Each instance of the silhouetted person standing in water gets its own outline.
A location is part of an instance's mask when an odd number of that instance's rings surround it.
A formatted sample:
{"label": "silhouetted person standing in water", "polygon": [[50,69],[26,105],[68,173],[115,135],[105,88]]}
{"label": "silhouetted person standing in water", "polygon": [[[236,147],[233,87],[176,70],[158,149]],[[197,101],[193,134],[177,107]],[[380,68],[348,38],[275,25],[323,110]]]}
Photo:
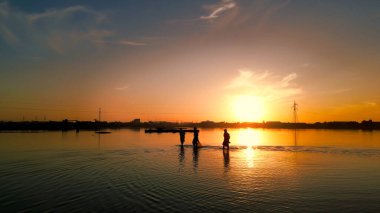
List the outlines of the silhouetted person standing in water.
{"label": "silhouetted person standing in water", "polygon": [[183,146],[183,145],[185,141],[185,132],[181,127],[179,131],[180,137],[181,146]]}
{"label": "silhouetted person standing in water", "polygon": [[199,139],[199,129],[198,131],[196,127],[194,127],[194,137],[192,142],[193,146],[193,148],[197,148],[198,147]]}
{"label": "silhouetted person standing in water", "polygon": [[227,131],[227,129],[224,129],[224,136],[223,134],[224,138],[223,145],[223,150],[226,146],[227,149],[229,149],[229,145],[230,141],[229,142],[230,138],[230,135]]}

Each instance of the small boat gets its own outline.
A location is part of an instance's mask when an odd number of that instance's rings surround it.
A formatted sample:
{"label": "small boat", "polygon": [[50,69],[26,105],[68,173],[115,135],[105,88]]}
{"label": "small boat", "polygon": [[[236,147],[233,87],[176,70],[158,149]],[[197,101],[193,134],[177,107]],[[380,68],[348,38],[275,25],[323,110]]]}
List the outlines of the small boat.
{"label": "small boat", "polygon": [[95,131],[95,133],[100,134],[109,134],[112,132],[108,131]]}

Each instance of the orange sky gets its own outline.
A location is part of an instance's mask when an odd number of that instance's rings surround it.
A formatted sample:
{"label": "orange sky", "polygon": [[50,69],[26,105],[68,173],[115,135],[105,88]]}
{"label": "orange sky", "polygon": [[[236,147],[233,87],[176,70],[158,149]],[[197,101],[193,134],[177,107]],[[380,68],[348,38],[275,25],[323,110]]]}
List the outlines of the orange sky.
{"label": "orange sky", "polygon": [[0,5],[0,77],[0,120],[57,120],[66,119],[92,120],[98,117],[98,108],[102,108],[102,119],[110,121],[128,121],[138,117],[143,120],[194,121],[212,120],[217,121],[291,121],[293,100],[299,104],[299,122],[309,122],[339,120],[343,121],[371,119],[380,120],[379,93],[380,71],[380,18],[375,8],[379,8],[379,2],[373,1],[367,4],[355,0],[342,3],[327,1],[316,2],[294,1],[225,1],[198,1],[175,4],[163,7],[143,1],[139,3],[128,1],[113,6],[97,0],[92,3],[78,1],[78,5],[42,3],[33,6],[4,1]]}

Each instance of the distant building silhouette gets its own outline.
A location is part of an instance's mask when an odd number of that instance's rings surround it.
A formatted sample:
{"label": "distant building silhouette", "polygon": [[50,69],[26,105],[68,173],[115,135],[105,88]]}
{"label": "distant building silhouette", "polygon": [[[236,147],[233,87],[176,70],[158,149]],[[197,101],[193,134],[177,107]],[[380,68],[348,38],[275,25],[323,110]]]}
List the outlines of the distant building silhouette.
{"label": "distant building silhouette", "polygon": [[131,124],[140,124],[141,122],[142,121],[138,118],[137,118],[133,120],[132,119]]}

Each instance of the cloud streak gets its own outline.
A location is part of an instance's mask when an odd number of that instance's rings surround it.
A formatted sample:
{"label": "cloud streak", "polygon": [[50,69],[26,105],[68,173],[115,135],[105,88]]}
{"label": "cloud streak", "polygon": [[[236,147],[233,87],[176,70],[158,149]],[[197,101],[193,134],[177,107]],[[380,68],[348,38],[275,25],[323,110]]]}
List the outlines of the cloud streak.
{"label": "cloud streak", "polygon": [[268,71],[260,72],[254,72],[249,69],[243,69],[239,71],[239,75],[232,80],[227,86],[226,89],[230,91],[234,94],[241,94],[257,96],[262,98],[268,101],[280,101],[289,99],[294,97],[303,93],[303,90],[294,82],[298,77],[296,73],[290,73],[284,76],[279,76],[272,73]]}
{"label": "cloud streak", "polygon": [[223,1],[215,6],[215,7],[211,12],[209,15],[205,16],[201,16],[200,19],[208,20],[212,19],[216,19],[216,18],[220,17],[221,14],[236,7],[236,3],[230,0],[226,0],[228,1]]}
{"label": "cloud streak", "polygon": [[94,40],[94,42],[108,44],[120,45],[131,46],[144,46],[148,45],[147,43],[139,41],[135,41],[123,39],[123,40],[114,41],[106,40]]}
{"label": "cloud streak", "polygon": [[27,16],[28,20],[31,22],[37,22],[46,19],[64,19],[70,17],[71,15],[81,13],[88,14],[95,18],[96,21],[99,22],[106,20],[106,16],[105,15],[89,9],[83,6],[72,6],[59,10],[55,9],[51,9],[41,13],[32,14]]}
{"label": "cloud streak", "polygon": [[127,85],[123,86],[114,88],[115,90],[122,91],[126,90],[130,87]]}
{"label": "cloud streak", "polygon": [[12,24],[16,24],[12,21],[15,20],[16,20],[17,16],[10,12],[10,10],[9,6],[7,2],[1,2],[0,5],[0,38],[3,38],[6,42],[10,44],[14,44],[18,42],[19,40],[16,34],[12,28]]}
{"label": "cloud streak", "polygon": [[134,41],[127,40],[123,40],[119,42],[121,43],[119,44],[134,46],[143,46],[147,45],[146,43]]}
{"label": "cloud streak", "polygon": [[365,118],[361,115],[364,113],[370,115],[374,113],[378,112],[379,106],[379,104],[377,102],[373,101],[364,101],[360,103],[345,104],[333,107],[330,107],[331,111],[333,115],[342,115],[347,116],[345,115],[350,115],[354,114],[359,115],[359,118],[357,119],[363,119]]}

